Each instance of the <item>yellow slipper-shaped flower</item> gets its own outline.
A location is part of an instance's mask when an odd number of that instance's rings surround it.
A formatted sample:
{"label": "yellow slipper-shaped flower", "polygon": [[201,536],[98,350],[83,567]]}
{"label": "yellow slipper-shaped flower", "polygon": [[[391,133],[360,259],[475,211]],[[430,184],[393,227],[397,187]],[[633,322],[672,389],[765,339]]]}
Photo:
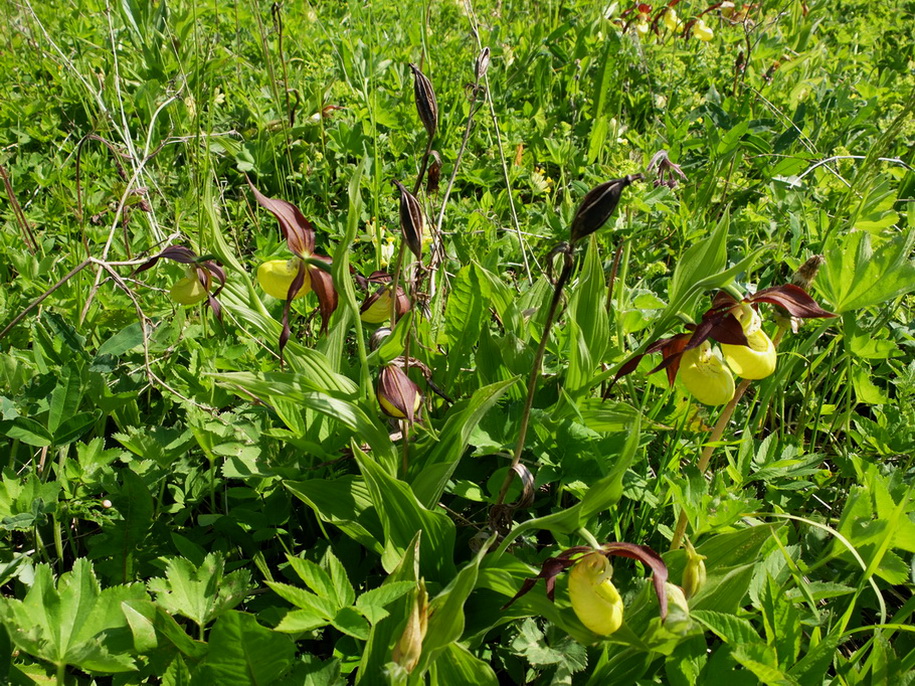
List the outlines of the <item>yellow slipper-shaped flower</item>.
{"label": "yellow slipper-shaped flower", "polygon": [[721,347],[725,360],[735,375],[745,379],[757,380],[768,377],[775,371],[777,360],[776,350],[771,340],[761,327],[761,320],[757,312],[747,305],[743,305],[735,314],[743,327],[749,346],[722,344]]}
{"label": "yellow slipper-shaped flower", "polygon": [[624,605],[621,596],[611,581],[612,568],[606,557],[602,554],[596,552],[587,554],[572,567],[569,577],[569,592],[573,610],[583,624],[596,634],[607,636],[618,630],[623,622]]}
{"label": "yellow slipper-shaped flower", "polygon": [[[279,300],[286,300],[290,286],[295,278],[298,270],[299,260],[294,258],[287,260],[280,259],[267,261],[258,267],[257,276],[258,283],[266,293]],[[311,290],[310,277],[306,270],[304,284],[296,295],[296,299],[305,295]]]}
{"label": "yellow slipper-shaped flower", "polygon": [[696,400],[704,404],[714,406],[728,403],[733,398],[735,391],[735,384],[732,374],[724,364],[718,351],[713,349],[708,341],[704,341],[701,345],[683,353],[679,367],[678,376],[682,381],[685,387]]}
{"label": "yellow slipper-shaped flower", "polygon": [[170,289],[170,296],[173,302],[187,306],[194,305],[204,300],[207,296],[207,292],[197,275],[195,271],[192,274],[180,279],[173,284]]}

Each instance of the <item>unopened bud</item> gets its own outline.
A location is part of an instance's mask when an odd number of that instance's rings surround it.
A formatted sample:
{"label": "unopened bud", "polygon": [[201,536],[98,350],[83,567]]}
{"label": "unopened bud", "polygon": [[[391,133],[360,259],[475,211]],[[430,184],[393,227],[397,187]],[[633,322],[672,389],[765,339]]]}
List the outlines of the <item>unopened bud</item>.
{"label": "unopened bud", "polygon": [[437,150],[432,150],[430,154],[431,161],[426,175],[427,181],[426,190],[428,194],[433,194],[437,192],[439,188],[442,163],[441,157]]}
{"label": "unopened bud", "polygon": [[687,599],[692,598],[705,584],[707,575],[704,561],[706,557],[697,553],[691,542],[686,541],[686,556],[687,558],[682,581],[682,587]]}
{"label": "unopened bud", "polygon": [[484,47],[479,54],[476,61],[475,68],[476,81],[479,83],[483,80],[488,70],[490,62],[490,50],[488,47]]}
{"label": "unopened bud", "polygon": [[377,395],[382,410],[390,416],[399,419],[406,419],[412,423],[421,404],[422,398],[421,393],[418,387],[398,365],[388,365],[383,368],[381,372],[378,386]]}
{"label": "unopened bud", "polygon": [[811,284],[815,278],[821,265],[825,262],[825,258],[821,255],[814,255],[798,268],[797,272],[792,276],[792,284],[796,285],[808,291]]}
{"label": "unopened bud", "polygon": [[422,654],[422,644],[427,631],[428,623],[428,595],[425,588],[424,582],[421,578],[414,593],[413,601],[405,628],[394,648],[392,657],[393,661],[409,673],[413,671],[418,664]]}
{"label": "unopened bud", "polygon": [[433,138],[436,132],[438,123],[438,107],[436,97],[430,80],[421,72],[417,66],[411,63],[410,67],[414,76],[414,96],[419,117],[425,128],[429,139]]}
{"label": "unopened bud", "polygon": [[408,247],[418,259],[421,259],[422,249],[422,240],[425,223],[425,216],[418,200],[397,180],[393,181],[400,192],[400,202],[399,207],[400,221],[404,239]]}
{"label": "unopened bud", "polygon": [[633,182],[642,178],[642,174],[635,174],[600,184],[586,194],[574,217],[571,228],[571,240],[573,244],[601,228],[614,212],[620,199],[622,190]]}

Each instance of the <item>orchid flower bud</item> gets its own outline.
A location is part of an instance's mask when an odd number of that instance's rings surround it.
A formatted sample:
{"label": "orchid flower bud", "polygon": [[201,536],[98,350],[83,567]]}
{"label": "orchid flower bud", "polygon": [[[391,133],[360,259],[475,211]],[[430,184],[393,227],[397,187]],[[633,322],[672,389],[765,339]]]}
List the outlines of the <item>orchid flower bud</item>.
{"label": "orchid flower bud", "polygon": [[774,345],[769,337],[762,329],[761,317],[750,305],[742,304],[734,313],[741,324],[748,341],[749,346],[722,344],[721,346],[724,358],[734,374],[745,379],[762,379],[768,377],[776,370],[777,355]]}
{"label": "orchid flower bud", "polygon": [[[287,260],[279,259],[267,261],[258,267],[257,276],[258,283],[266,293],[279,300],[287,300],[289,289],[299,270],[301,261],[296,258]],[[311,291],[310,277],[306,269],[304,283],[293,298],[299,298]]]}
{"label": "orchid flower bud", "polygon": [[723,362],[719,351],[712,348],[709,341],[705,341],[697,347],[684,352],[681,359],[678,375],[687,389],[697,401],[707,405],[720,405],[728,403],[733,397],[735,392],[735,383],[732,375]]}
{"label": "orchid flower bud", "polygon": [[607,637],[619,629],[623,621],[624,606],[621,596],[611,581],[612,568],[606,556],[598,552],[585,554],[572,568],[569,575],[569,592],[573,610],[583,624],[594,633]]}
{"label": "orchid flower bud", "polygon": [[390,416],[399,419],[405,419],[412,422],[421,405],[422,395],[418,387],[398,365],[388,365],[382,369],[378,386],[377,397],[382,410]]}
{"label": "orchid flower bud", "polygon": [[707,558],[703,555],[697,553],[691,542],[686,540],[686,565],[683,573],[682,586],[686,599],[693,597],[702,587],[706,581],[707,574],[704,560]]}
{"label": "orchid flower bud", "polygon": [[413,600],[405,628],[394,648],[392,657],[394,662],[410,673],[417,667],[422,654],[422,644],[427,632],[429,611],[428,606],[428,596],[425,586],[424,581],[420,578]]}

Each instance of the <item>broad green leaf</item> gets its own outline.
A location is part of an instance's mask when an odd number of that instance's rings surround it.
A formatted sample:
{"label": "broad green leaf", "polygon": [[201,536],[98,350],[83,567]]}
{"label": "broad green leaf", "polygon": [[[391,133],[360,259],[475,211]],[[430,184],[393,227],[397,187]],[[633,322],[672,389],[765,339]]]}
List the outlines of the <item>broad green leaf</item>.
{"label": "broad green leaf", "polygon": [[509,388],[518,380],[514,378],[479,388],[469,400],[458,402],[450,409],[444,426],[440,432],[437,442],[422,465],[422,470],[413,481],[412,489],[416,496],[426,507],[431,508],[437,504],[469,443],[473,431],[486,414]]}
{"label": "broad green leaf", "polygon": [[[318,351],[304,346],[294,340],[290,339],[285,348],[285,356],[290,368],[309,389],[352,396],[359,392],[358,385],[348,378],[332,371],[333,366],[325,355]],[[258,339],[277,341],[281,330],[281,324],[269,316],[258,300],[259,309],[251,309],[241,287],[230,280],[219,298],[236,313],[237,320],[242,324],[249,324],[260,333],[247,332]]]}
{"label": "broad green leaf", "polygon": [[449,345],[447,387],[451,386],[462,368],[467,357],[477,342],[483,322],[488,318],[489,296],[489,282],[475,262],[462,267],[451,284],[451,291],[447,301],[445,315],[445,332]]}
{"label": "broad green leaf", "polygon": [[205,661],[197,671],[209,684],[231,684],[235,686],[268,686],[275,683],[291,668],[295,653],[295,645],[291,638],[261,626],[252,615],[231,610],[221,616],[214,625],[209,638],[209,651]]}
{"label": "broad green leaf", "polygon": [[356,596],[355,591],[349,579],[345,568],[338,558],[334,554],[332,550],[328,549],[325,553],[322,559],[322,563],[326,565],[329,571],[333,592],[341,606],[347,606],[352,605],[355,601]]}
{"label": "broad green leaf", "polygon": [[431,682],[437,686],[466,686],[472,684],[476,686],[498,686],[499,681],[497,676],[489,664],[476,657],[466,648],[462,645],[457,643],[448,644],[430,668],[430,674]]}
{"label": "broad green leaf", "polygon": [[82,412],[69,417],[62,422],[54,433],[53,440],[54,445],[61,446],[66,445],[75,441],[85,434],[100,417],[101,413],[97,411],[95,412]]}
{"label": "broad green leaf", "polygon": [[856,231],[834,239],[826,252],[825,260],[814,283],[815,289],[822,294],[836,312],[841,313],[878,305],[915,290],[915,264],[910,259],[915,239],[915,231],[897,235],[873,249],[870,234],[863,231]]}
{"label": "broad green leaf", "polygon": [[317,517],[324,521],[332,524],[369,550],[380,555],[383,551],[383,529],[364,480],[358,476],[346,475],[333,480],[317,479],[305,481],[287,481],[283,484],[292,493],[311,507]]}
{"label": "broad green leaf", "polygon": [[611,508],[619,502],[623,488],[623,479],[634,459],[639,446],[640,436],[640,416],[637,414],[635,421],[629,428],[629,433],[621,453],[615,461],[608,475],[602,478],[590,487],[581,502],[581,521],[586,521],[595,515]]}
{"label": "broad green leaf", "polygon": [[17,439],[28,445],[36,447],[46,447],[52,445],[52,436],[48,430],[41,424],[35,420],[27,417],[20,416],[12,420],[0,421],[0,431],[10,438]]}
{"label": "broad green leaf", "polygon": [[422,531],[421,564],[425,577],[433,579],[448,579],[454,574],[453,556],[454,552],[455,528],[454,522],[440,510],[428,510],[416,497],[408,484],[396,479],[355,445],[353,451],[368,488],[385,533],[385,554],[382,558],[382,564],[390,565],[391,561],[400,559],[418,531]]}
{"label": "broad green leaf", "polygon": [[480,548],[472,560],[468,562],[443,590],[430,601],[430,613],[427,633],[423,642],[423,656],[420,663],[419,669],[432,663],[437,657],[436,653],[459,640],[463,635],[465,623],[464,606],[470,594],[476,586],[480,564],[489,550],[489,541]]}
{"label": "broad green leaf", "polygon": [[595,369],[602,360],[609,341],[609,324],[606,306],[607,285],[600,256],[596,235],[591,235],[588,247],[575,290],[570,300],[567,317],[569,321],[569,364],[564,389],[573,398],[593,384]]}
{"label": "broad green leaf", "polygon": [[112,587],[102,590],[88,560],[81,558],[75,562],[72,570],[60,576],[55,586],[50,566],[37,565],[32,585],[22,600],[0,598],[0,622],[6,627],[12,641],[21,651],[58,666],[71,665],[87,670],[116,673],[135,670],[134,662],[129,653],[133,647],[132,635],[121,606],[122,602],[147,598],[141,584]]}
{"label": "broad green leaf", "polygon": [[240,603],[250,591],[251,576],[248,570],[238,570],[229,574],[224,574],[224,560],[221,555],[210,552],[199,567],[184,558],[169,558],[166,564],[166,578],[152,578],[148,583],[149,590],[156,594],[157,603],[171,613],[186,617],[202,627]]}
{"label": "broad green leaf", "polygon": [[[385,664],[391,661],[392,650],[403,629],[414,595],[406,592],[387,606],[390,615],[373,624],[356,673],[355,683],[371,685],[386,683],[383,672]],[[419,568],[421,540],[425,533],[417,531],[405,549],[403,556],[384,582],[382,587],[408,582],[411,590],[416,589],[420,576]]]}
{"label": "broad green leaf", "polygon": [[724,270],[727,262],[726,248],[729,226],[729,213],[725,212],[718,224],[709,236],[689,247],[678,260],[670,281],[668,296],[668,302],[673,306],[679,306],[680,302],[697,282],[710,277]]}
{"label": "broad green leaf", "polygon": [[134,322],[113,335],[100,346],[97,352],[97,358],[106,355],[111,355],[117,357],[130,350],[143,344],[143,332],[140,322]]}
{"label": "broad green leaf", "polygon": [[233,390],[237,387],[269,402],[275,397],[300,403],[304,406],[336,420],[350,429],[359,441],[368,443],[373,448],[373,457],[383,463],[391,473],[396,469],[397,461],[396,452],[387,432],[376,420],[372,418],[353,400],[314,390],[300,374],[288,372],[256,373],[243,372],[233,372],[213,375],[219,384]]}
{"label": "broad green leaf", "polygon": [[67,364],[61,368],[58,378],[58,382],[51,394],[47,426],[48,431],[53,435],[65,420],[77,414],[83,393],[81,376],[78,367],[73,364]]}

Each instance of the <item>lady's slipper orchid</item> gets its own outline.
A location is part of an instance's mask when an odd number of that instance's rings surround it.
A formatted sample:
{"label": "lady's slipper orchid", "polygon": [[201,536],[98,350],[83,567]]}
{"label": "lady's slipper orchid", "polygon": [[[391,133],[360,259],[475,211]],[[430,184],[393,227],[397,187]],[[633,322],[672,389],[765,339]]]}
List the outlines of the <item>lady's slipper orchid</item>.
{"label": "lady's slipper orchid", "polygon": [[668,576],[668,570],[661,557],[649,547],[623,542],[609,542],[596,549],[586,546],[574,546],[545,561],[537,577],[525,579],[520,590],[502,609],[506,609],[517,600],[533,589],[539,579],[545,579],[547,598],[553,601],[557,575],[570,568],[569,590],[572,607],[582,624],[599,636],[607,636],[619,629],[622,623],[624,610],[621,597],[610,580],[612,572],[608,558],[613,555],[639,560],[651,570],[654,590],[659,603],[661,621],[666,621],[668,614],[668,593],[665,587]]}
{"label": "lady's slipper orchid", "polygon": [[[267,294],[279,300],[288,300],[290,288],[298,274],[299,269],[305,269],[300,260],[294,258],[287,260],[279,259],[266,261],[258,267],[257,276],[258,283]],[[302,285],[292,298],[299,298],[311,291],[311,280],[306,270]]]}
{"label": "lady's slipper orchid", "polygon": [[611,581],[612,567],[606,557],[598,551],[584,555],[572,568],[569,577],[569,591],[572,607],[582,624],[595,633],[602,636],[609,636],[621,627],[623,620],[624,606],[621,596]]}
{"label": "lady's slipper orchid", "polygon": [[766,333],[762,330],[761,319],[758,313],[750,306],[746,304],[742,304],[734,313],[742,325],[748,345],[734,345],[722,344],[721,348],[728,365],[734,373],[741,378],[758,380],[768,377],[776,370],[777,355],[774,345]]}
{"label": "lady's slipper orchid", "polygon": [[[168,259],[186,265],[185,276],[174,283],[169,290],[170,297],[174,303],[186,306],[194,305],[206,300],[216,316],[221,320],[222,308],[216,297],[227,282],[225,271],[213,260],[198,256],[189,248],[182,246],[169,246],[136,269],[135,274],[151,268],[161,259]],[[213,291],[214,280],[219,283]]]}
{"label": "lady's slipper orchid", "polygon": [[206,289],[197,276],[196,270],[189,270],[185,277],[178,280],[171,287],[169,292],[172,301],[178,304],[189,306],[194,305],[206,299],[208,294]]}
{"label": "lady's slipper orchid", "polygon": [[679,376],[687,390],[701,403],[712,406],[725,404],[733,398],[735,391],[734,379],[731,373],[723,363],[720,352],[712,348],[709,341],[705,341],[697,347],[687,350],[683,353],[680,361]]}
{"label": "lady's slipper orchid", "polygon": [[[259,205],[271,212],[277,220],[288,247],[295,256],[284,268],[269,261],[262,280],[261,269],[267,265],[261,265],[258,271],[258,279],[265,291],[277,298],[285,301],[279,345],[280,356],[291,333],[289,318],[291,302],[305,289],[311,289],[317,295],[322,322],[321,331],[326,332],[330,317],[337,307],[338,297],[330,273],[313,262],[318,261],[330,264],[330,258],[315,253],[315,236],[313,227],[296,206],[284,200],[264,196],[248,179],[248,183]],[[284,284],[287,290],[285,294],[281,295]],[[292,272],[292,278],[286,282]]]}
{"label": "lady's slipper orchid", "polygon": [[663,15],[663,21],[667,29],[672,32],[677,30],[679,23],[678,15],[675,9],[671,7],[666,10]]}
{"label": "lady's slipper orchid", "polygon": [[698,39],[704,42],[710,41],[714,36],[713,30],[700,18],[695,23],[692,28],[692,34]]}
{"label": "lady's slipper orchid", "polygon": [[[380,287],[365,299],[360,310],[360,319],[367,324],[381,324],[390,320],[392,311],[392,293],[393,288],[389,283]],[[398,286],[396,301],[393,305],[396,310],[394,315],[398,318],[402,317],[410,308],[410,301],[403,289]]]}

